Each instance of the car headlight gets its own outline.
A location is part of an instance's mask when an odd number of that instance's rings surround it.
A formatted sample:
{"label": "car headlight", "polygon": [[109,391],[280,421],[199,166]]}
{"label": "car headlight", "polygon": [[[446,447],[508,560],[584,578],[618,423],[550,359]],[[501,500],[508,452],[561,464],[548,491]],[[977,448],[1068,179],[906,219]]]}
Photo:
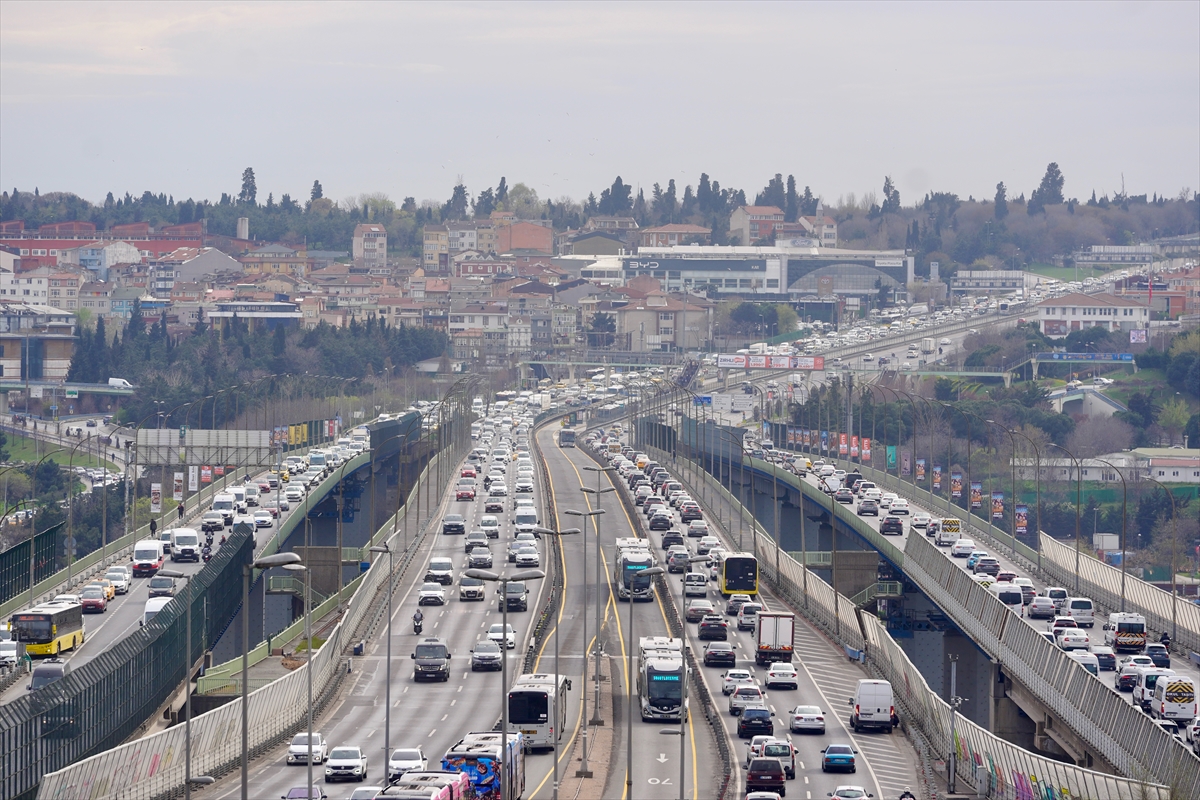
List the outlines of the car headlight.
{"label": "car headlight", "polygon": [[356,767],[352,770],[354,774],[359,774],[363,771],[361,767]]}
{"label": "car headlight", "polygon": [[330,776],[333,772],[332,768],[331,768],[326,767],[325,772],[326,776]]}

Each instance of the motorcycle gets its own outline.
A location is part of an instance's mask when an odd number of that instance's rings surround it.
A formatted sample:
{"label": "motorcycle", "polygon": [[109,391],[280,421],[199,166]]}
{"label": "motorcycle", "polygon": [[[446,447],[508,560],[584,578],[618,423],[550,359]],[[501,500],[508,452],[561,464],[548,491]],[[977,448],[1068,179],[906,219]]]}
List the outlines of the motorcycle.
{"label": "motorcycle", "polygon": [[225,537],[224,533],[220,539],[220,545],[222,545],[223,546],[226,542],[226,535]]}
{"label": "motorcycle", "polygon": [[205,563],[209,562],[212,558],[212,554],[211,547],[205,546],[202,550],[202,558]]}
{"label": "motorcycle", "polygon": [[418,620],[414,620],[413,625],[414,630],[414,634],[418,635],[422,633],[423,629],[423,623]]}

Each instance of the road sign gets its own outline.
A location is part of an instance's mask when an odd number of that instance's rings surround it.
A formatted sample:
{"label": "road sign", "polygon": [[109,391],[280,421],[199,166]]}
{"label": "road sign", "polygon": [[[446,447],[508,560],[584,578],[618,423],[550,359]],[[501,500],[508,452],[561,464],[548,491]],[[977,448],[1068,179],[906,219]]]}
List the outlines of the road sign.
{"label": "road sign", "polygon": [[65,389],[65,397],[69,399],[77,399],[79,396],[79,389]]}
{"label": "road sign", "polygon": [[179,439],[185,439],[188,431],[188,425],[181,425],[179,429]]}
{"label": "road sign", "polygon": [[51,412],[55,412],[59,409],[57,405],[50,405],[49,408]]}

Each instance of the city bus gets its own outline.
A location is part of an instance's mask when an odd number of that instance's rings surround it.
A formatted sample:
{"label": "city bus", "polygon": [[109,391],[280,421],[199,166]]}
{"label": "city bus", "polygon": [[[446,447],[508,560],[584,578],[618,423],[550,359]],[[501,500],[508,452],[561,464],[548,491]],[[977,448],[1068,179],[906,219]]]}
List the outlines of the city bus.
{"label": "city bus", "polygon": [[563,675],[537,673],[521,675],[514,683],[508,694],[510,726],[520,730],[526,750],[545,748],[556,749],[566,727],[567,709],[567,694],[571,686],[571,681]]}
{"label": "city bus", "polygon": [[557,443],[560,448],[564,448],[568,447],[572,448],[576,447],[576,433],[574,429],[568,428],[561,428],[557,433]]}
{"label": "city bus", "polygon": [[55,656],[65,650],[72,650],[83,644],[85,636],[81,604],[70,603],[49,603],[15,613],[10,620],[14,640],[25,644],[27,654],[31,656]]}
{"label": "city bus", "polygon": [[749,553],[723,553],[719,556],[718,573],[718,588],[724,597],[736,593],[742,593],[756,596],[758,592],[758,563],[756,557]]}

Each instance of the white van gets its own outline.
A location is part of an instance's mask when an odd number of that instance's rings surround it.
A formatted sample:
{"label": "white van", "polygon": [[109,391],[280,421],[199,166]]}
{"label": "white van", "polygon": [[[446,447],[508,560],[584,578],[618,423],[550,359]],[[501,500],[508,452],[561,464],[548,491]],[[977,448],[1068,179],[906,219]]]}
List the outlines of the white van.
{"label": "white van", "polygon": [[155,597],[147,599],[143,615],[140,624],[144,625],[152,620],[173,598],[169,597]]}
{"label": "white van", "polygon": [[1066,602],[1064,612],[1075,619],[1077,624],[1081,627],[1092,628],[1095,620],[1093,603],[1089,598],[1081,597],[1070,597]]}
{"label": "white van", "polygon": [[689,572],[683,576],[683,592],[685,597],[703,597],[707,596],[707,588],[708,578],[704,573],[694,572]]}
{"label": "white van", "polygon": [[522,507],[517,510],[514,517],[514,525],[516,533],[520,533],[525,532],[534,533],[534,528],[538,526],[538,519],[536,511],[530,508]]}
{"label": "white van", "polygon": [[248,507],[255,507],[259,505],[260,499],[260,492],[256,484],[247,484],[240,490],[244,492],[245,502]]}
{"label": "white van", "polygon": [[1154,688],[1158,679],[1164,676],[1175,676],[1174,670],[1169,668],[1147,667],[1142,667],[1137,670],[1137,678],[1133,690],[1132,702],[1148,712],[1154,696]]}
{"label": "white van", "polygon": [[1020,613],[1023,607],[1023,595],[1019,586],[1007,581],[1005,582],[995,583],[988,587],[990,592],[1002,603],[1011,610]]}
{"label": "white van", "polygon": [[935,539],[935,545],[943,547],[949,547],[962,538],[960,531],[945,529],[939,526]]}
{"label": "white van", "polygon": [[1195,719],[1200,716],[1197,706],[1197,689],[1195,680],[1187,676],[1173,675],[1156,680],[1150,711],[1151,715],[1159,719],[1172,720],[1180,727],[1186,727]]}
{"label": "white van", "polygon": [[171,540],[171,561],[176,562],[189,560],[199,563],[200,556],[199,533],[194,529],[188,528],[178,528],[170,530]]}
{"label": "white van", "polygon": [[1098,658],[1093,654],[1089,652],[1081,650],[1074,650],[1067,653],[1067,656],[1078,662],[1093,675],[1099,676],[1099,665]]}
{"label": "white van", "polygon": [[891,684],[884,680],[863,679],[858,681],[854,697],[850,698],[849,702],[853,709],[850,719],[850,725],[856,733],[863,729],[878,728],[890,733],[899,722],[895,713],[893,692]]}
{"label": "white van", "polygon": [[227,491],[230,496],[234,499],[235,509],[235,513],[246,513],[247,507],[247,499],[246,490],[242,487],[230,487]]}

